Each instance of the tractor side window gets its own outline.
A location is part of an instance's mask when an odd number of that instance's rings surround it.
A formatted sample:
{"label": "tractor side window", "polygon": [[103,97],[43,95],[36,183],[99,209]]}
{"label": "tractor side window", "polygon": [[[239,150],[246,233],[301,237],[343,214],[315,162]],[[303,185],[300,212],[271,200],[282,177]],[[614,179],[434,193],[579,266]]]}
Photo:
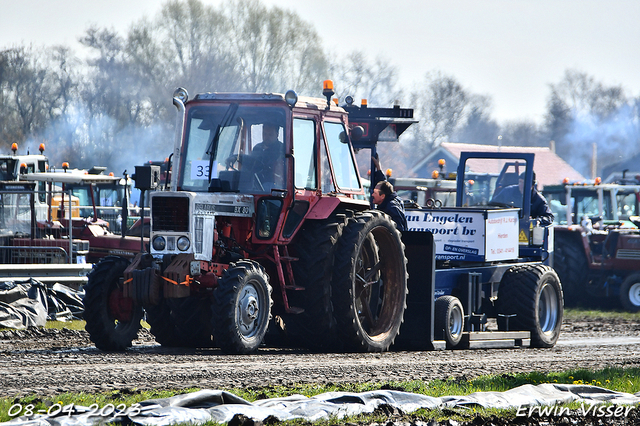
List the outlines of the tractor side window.
{"label": "tractor side window", "polygon": [[321,141],[320,145],[321,163],[321,182],[322,192],[325,193],[336,192],[336,187],[332,177],[331,170],[325,144]]}
{"label": "tractor side window", "polygon": [[348,141],[346,129],[342,123],[325,122],[324,125],[327,142],[336,180],[337,186],[342,189],[346,189],[359,190],[360,188],[357,169],[353,158],[351,154],[351,150]]}
{"label": "tractor side window", "polygon": [[636,208],[636,196],[635,192],[630,194],[618,194],[616,198],[617,198],[618,214],[620,220],[629,220],[629,217],[632,216],[637,215]]}
{"label": "tractor side window", "polygon": [[316,166],[315,143],[315,124],[313,120],[298,119],[294,119],[293,124],[293,137],[295,161],[295,188],[317,189]]}

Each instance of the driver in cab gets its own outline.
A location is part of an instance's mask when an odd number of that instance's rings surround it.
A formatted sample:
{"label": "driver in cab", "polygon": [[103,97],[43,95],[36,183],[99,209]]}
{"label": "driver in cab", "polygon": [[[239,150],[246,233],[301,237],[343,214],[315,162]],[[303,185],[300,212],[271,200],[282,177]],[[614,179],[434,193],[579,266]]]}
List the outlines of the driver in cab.
{"label": "driver in cab", "polygon": [[264,123],[262,126],[262,142],[254,146],[251,153],[252,158],[256,164],[255,171],[264,184],[273,184],[273,187],[282,187],[284,184],[284,144],[278,139],[280,126],[274,123]]}
{"label": "driver in cab", "polygon": [[[549,206],[544,196],[537,191],[536,184],[536,176],[534,171],[531,192],[531,201],[530,214],[532,219],[537,219],[542,226],[548,226],[552,224],[554,219],[554,215]],[[522,207],[523,194],[524,188],[525,174],[524,172],[519,175],[518,184],[511,185],[505,187],[493,198],[492,202],[510,205],[520,208]]]}

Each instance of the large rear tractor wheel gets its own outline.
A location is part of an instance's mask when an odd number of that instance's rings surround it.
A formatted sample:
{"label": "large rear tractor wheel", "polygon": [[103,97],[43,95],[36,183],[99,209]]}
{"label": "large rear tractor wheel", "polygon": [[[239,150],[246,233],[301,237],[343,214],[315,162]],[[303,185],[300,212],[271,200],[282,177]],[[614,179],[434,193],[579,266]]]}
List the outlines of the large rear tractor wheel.
{"label": "large rear tractor wheel", "polygon": [[623,282],[620,288],[620,301],[624,309],[630,312],[636,312],[640,311],[640,274],[636,273],[627,277]]}
{"label": "large rear tractor wheel", "polygon": [[389,217],[378,211],[365,211],[357,214],[350,219],[343,231],[336,253],[332,283],[332,298],[338,333],[346,350],[379,352],[388,350],[398,334],[406,307],[407,287],[407,268],[401,236],[394,223]]}
{"label": "large rear tractor wheel", "polygon": [[108,256],[98,263],[89,274],[83,301],[85,309],[84,316],[86,323],[85,328],[96,347],[105,351],[122,351],[131,346],[132,342],[136,337],[141,325],[141,321],[143,314],[142,306],[135,304],[131,298],[124,297],[121,282],[125,269],[129,265],[129,261],[123,258],[112,256]]}
{"label": "large rear tractor wheel", "polygon": [[145,307],[147,314],[147,321],[157,342],[164,346],[173,347],[213,347],[212,334],[211,303],[209,299],[194,295],[184,298],[163,299],[159,305]]}
{"label": "large rear tractor wheel", "polygon": [[565,235],[565,233],[556,233],[555,237],[554,268],[562,284],[566,306],[575,306],[586,300],[587,296],[589,268],[585,251],[581,241],[571,237],[576,235]]}
{"label": "large rear tractor wheel", "polygon": [[506,315],[498,318],[499,329],[507,330],[507,320],[509,331],[529,331],[531,335],[531,347],[553,347],[559,337],[564,310],[563,303],[563,293],[558,276],[553,269],[545,265],[528,265],[520,267],[513,267],[505,273],[500,284],[497,304],[499,313]]}
{"label": "large rear tractor wheel", "polygon": [[331,299],[331,284],[335,252],[336,247],[347,218],[343,215],[338,215],[329,219],[320,221],[307,221],[298,233],[292,248],[292,256],[299,258],[292,265],[296,285],[305,289],[289,292],[289,302],[291,306],[304,309],[301,314],[290,314],[286,316],[286,329],[291,341],[313,350],[329,350],[334,349],[336,338],[334,311]]}
{"label": "large rear tractor wheel", "polygon": [[171,309],[171,316],[176,332],[179,337],[179,344],[184,347],[213,347],[213,331],[212,322],[211,299],[197,295],[193,295],[185,298],[179,298],[167,299]]}
{"label": "large rear tractor wheel", "polygon": [[256,351],[263,340],[269,324],[271,305],[271,286],[263,267],[254,261],[242,260],[232,264],[225,272],[214,292],[213,313],[213,325],[214,341],[225,353],[238,354],[246,354]]}
{"label": "large rear tractor wheel", "polygon": [[146,316],[146,320],[150,327],[150,331],[157,343],[163,346],[170,347],[179,347],[179,337],[171,320],[171,309],[168,304],[166,299],[162,299],[158,305],[145,306]]}
{"label": "large rear tractor wheel", "polygon": [[445,340],[448,349],[452,349],[458,346],[462,339],[464,328],[464,309],[459,299],[453,296],[440,296],[435,302],[434,327],[436,340]]}

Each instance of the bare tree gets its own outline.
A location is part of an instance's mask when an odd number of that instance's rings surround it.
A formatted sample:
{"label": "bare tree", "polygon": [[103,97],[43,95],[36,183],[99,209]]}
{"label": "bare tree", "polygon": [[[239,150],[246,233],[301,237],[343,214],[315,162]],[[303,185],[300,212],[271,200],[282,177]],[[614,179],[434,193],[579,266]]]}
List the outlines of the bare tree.
{"label": "bare tree", "polygon": [[342,58],[337,58],[330,69],[330,74],[334,80],[337,98],[343,101],[348,94],[357,99],[367,99],[370,105],[377,106],[391,106],[402,98],[402,91],[396,88],[397,82],[397,70],[384,58],[378,57],[371,63],[363,51],[355,51]]}
{"label": "bare tree", "polygon": [[592,144],[597,146],[597,153],[598,168],[604,167],[620,159],[620,152],[631,154],[637,153],[640,140],[640,128],[633,112],[633,102],[626,97],[623,89],[620,85],[606,86],[585,73],[574,70],[567,70],[562,80],[558,83],[550,86],[551,91],[548,102],[548,110],[546,116],[546,126],[548,137],[556,142],[557,152],[573,166],[585,175],[590,175],[592,156]]}
{"label": "bare tree", "polygon": [[624,91],[621,86],[613,86],[607,87],[603,83],[595,81],[595,78],[577,70],[566,70],[563,79],[558,83],[551,86],[551,96],[561,100],[575,115],[584,114],[594,114],[600,117],[605,118],[626,103]]}
{"label": "bare tree", "polygon": [[238,0],[227,5],[225,16],[230,26],[230,39],[236,51],[238,60],[237,69],[245,82],[244,89],[248,91],[284,91],[294,87],[299,93],[307,94],[315,90],[320,76],[326,75],[326,60],[317,34],[311,25],[301,20],[295,13],[275,7],[268,9],[257,0]]}
{"label": "bare tree", "polygon": [[[410,144],[415,156],[424,156],[434,147],[445,141],[451,140],[453,136],[467,121],[470,111],[472,97],[455,78],[437,71],[427,73],[424,85],[413,92],[410,97],[410,103],[415,109],[415,117],[420,121],[410,129],[412,137]],[[482,107],[481,103],[476,103],[476,112]]]}
{"label": "bare tree", "polygon": [[537,147],[548,146],[548,141],[544,129],[532,121],[522,120],[521,120],[504,123],[499,133],[502,138],[502,145],[509,146],[516,146]]}
{"label": "bare tree", "polygon": [[466,120],[463,124],[461,124],[451,137],[452,142],[470,143],[479,144],[492,145],[496,143],[498,135],[500,135],[500,126],[491,117],[491,100],[489,96],[472,94],[469,97],[469,103],[467,107]]}
{"label": "bare tree", "polygon": [[58,47],[48,50],[31,46],[23,46],[5,50],[0,53],[2,68],[0,86],[2,109],[2,142],[9,145],[14,142],[21,143],[37,138],[43,138],[50,123],[65,113],[73,96],[74,86],[70,62],[72,58],[68,49]]}

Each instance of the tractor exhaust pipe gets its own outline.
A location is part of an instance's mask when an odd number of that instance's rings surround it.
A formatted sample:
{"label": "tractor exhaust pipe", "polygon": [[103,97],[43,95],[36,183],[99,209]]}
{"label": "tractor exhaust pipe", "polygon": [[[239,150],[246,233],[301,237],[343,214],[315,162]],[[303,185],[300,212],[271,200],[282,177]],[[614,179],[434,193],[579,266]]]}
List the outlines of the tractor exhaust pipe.
{"label": "tractor exhaust pipe", "polygon": [[182,134],[185,118],[185,104],[188,99],[188,94],[185,88],[179,87],[174,91],[173,98],[173,103],[177,108],[179,113],[176,119],[176,127],[174,143],[173,160],[174,170],[171,171],[171,181],[170,183],[172,191],[177,189],[177,179],[178,175],[177,168],[179,168],[181,163],[180,152]]}

